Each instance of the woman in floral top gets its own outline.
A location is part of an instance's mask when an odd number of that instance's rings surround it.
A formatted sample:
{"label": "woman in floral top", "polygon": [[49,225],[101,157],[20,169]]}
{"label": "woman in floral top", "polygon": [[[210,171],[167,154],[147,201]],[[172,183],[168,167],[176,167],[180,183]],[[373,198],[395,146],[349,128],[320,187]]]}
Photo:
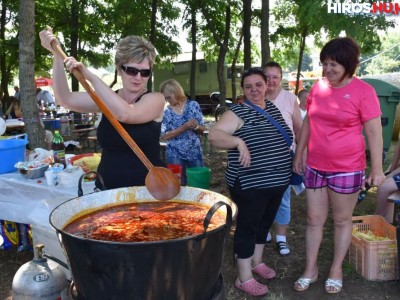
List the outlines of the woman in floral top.
{"label": "woman in floral top", "polygon": [[204,166],[201,142],[199,136],[205,130],[202,113],[198,103],[188,99],[179,83],[173,78],[162,83],[160,87],[160,91],[164,96],[168,104],[165,109],[161,128],[162,140],[167,141],[166,158],[168,164],[178,164],[182,166],[182,170],[181,185],[187,185],[186,172],[186,167],[199,167]]}

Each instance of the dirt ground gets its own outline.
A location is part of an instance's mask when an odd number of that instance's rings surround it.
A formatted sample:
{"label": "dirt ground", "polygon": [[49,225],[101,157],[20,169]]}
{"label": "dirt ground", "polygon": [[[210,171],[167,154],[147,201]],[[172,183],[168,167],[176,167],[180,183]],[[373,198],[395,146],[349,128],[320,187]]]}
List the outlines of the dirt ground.
{"label": "dirt ground", "polygon": [[[275,279],[267,281],[257,278],[269,286],[270,292],[265,296],[256,298],[269,300],[284,299],[349,299],[353,300],[370,299],[399,299],[400,291],[400,281],[375,282],[369,281],[358,275],[349,263],[345,262],[344,286],[341,293],[334,295],[327,294],[324,290],[324,282],[328,274],[332,253],[332,221],[328,221],[325,230],[324,238],[319,255],[319,279],[307,291],[300,293],[293,290],[293,282],[301,275],[305,260],[305,245],[306,205],[304,193],[299,196],[292,195],[292,219],[287,240],[292,250],[291,254],[285,257],[278,256],[274,242],[267,244],[265,254],[265,262],[276,270],[278,275]],[[15,273],[22,264],[32,259],[32,253],[26,252],[19,253],[14,249],[5,251],[0,250],[0,300],[6,299],[10,296],[12,279]],[[226,152],[207,147],[205,162],[212,170],[211,190],[229,196],[224,180],[224,172],[226,165]],[[244,300],[253,298],[238,290],[233,287],[237,273],[232,261],[232,242],[233,228],[227,244],[226,253],[221,272],[224,279],[225,293],[225,298],[231,300]],[[375,206],[375,195],[373,190],[367,194],[367,198],[356,208],[355,215],[363,215],[372,214]]]}

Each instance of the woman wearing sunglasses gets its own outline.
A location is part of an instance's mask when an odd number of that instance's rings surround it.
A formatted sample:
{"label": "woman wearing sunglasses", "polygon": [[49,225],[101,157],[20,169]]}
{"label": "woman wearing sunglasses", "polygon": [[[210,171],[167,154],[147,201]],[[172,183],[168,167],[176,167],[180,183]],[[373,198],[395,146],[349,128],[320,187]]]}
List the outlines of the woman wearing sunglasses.
{"label": "woman wearing sunglasses", "polygon": [[[79,69],[85,78],[92,86],[95,91],[112,113],[155,166],[161,166],[159,138],[164,107],[164,96],[160,93],[147,91],[147,85],[156,56],[155,47],[142,37],[134,36],[129,36],[120,40],[116,48],[115,63],[118,74],[122,81],[122,88],[114,91],[84,65],[72,57],[67,57],[64,61],[58,55],[54,55],[53,64],[53,86],[57,103],[74,111],[83,113],[96,112],[100,110],[87,92],[73,92],[69,90],[66,74],[64,68],[64,63],[70,72],[75,68]],[[123,187],[144,185],[147,169],[129,147],[104,115],[97,129],[98,141],[102,149],[102,156],[98,169],[99,174],[103,177],[105,186],[109,189]],[[41,45],[54,54],[50,42],[56,39],[51,29],[40,32]]]}

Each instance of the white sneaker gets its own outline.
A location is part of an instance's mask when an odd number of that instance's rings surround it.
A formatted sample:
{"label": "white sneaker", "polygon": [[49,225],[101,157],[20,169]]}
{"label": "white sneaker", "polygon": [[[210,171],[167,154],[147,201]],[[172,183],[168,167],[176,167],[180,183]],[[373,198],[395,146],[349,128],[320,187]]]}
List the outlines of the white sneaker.
{"label": "white sneaker", "polygon": [[289,254],[290,253],[290,249],[286,242],[282,241],[278,242],[277,243],[277,247],[278,251],[281,256],[285,256]]}
{"label": "white sneaker", "polygon": [[268,232],[268,234],[266,238],[266,242],[269,243],[271,242],[272,238],[272,236],[270,232]]}

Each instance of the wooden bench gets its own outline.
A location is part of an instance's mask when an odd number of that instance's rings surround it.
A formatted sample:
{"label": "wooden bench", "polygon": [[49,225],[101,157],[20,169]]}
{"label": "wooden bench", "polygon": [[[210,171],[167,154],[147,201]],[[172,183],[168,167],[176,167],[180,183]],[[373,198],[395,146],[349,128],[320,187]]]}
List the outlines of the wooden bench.
{"label": "wooden bench", "polygon": [[400,205],[400,191],[395,191],[397,192],[393,192],[388,198],[387,201],[394,204],[393,217],[392,223],[395,222],[396,218],[396,212],[398,209],[397,205]]}
{"label": "wooden bench", "polygon": [[[87,138],[90,136],[95,136],[96,128],[91,126],[92,127],[87,127],[76,129],[72,129],[71,132],[74,137],[80,144],[82,151],[83,151],[86,149],[90,148],[90,140]],[[77,126],[78,125],[74,126],[77,127]]]}
{"label": "wooden bench", "polygon": [[87,139],[89,144],[89,148],[92,141],[93,143],[93,150],[95,154],[97,151],[98,146],[99,148],[99,142],[98,144],[97,136],[88,136]]}

